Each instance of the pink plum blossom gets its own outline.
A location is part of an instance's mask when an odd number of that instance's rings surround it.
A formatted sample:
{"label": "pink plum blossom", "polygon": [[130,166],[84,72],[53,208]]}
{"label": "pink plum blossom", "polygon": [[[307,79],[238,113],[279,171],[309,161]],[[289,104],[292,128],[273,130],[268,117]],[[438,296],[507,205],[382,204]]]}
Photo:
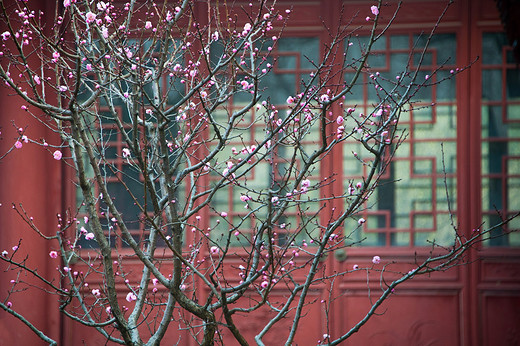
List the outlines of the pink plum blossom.
{"label": "pink plum blossom", "polygon": [[14,145],[15,148],[18,149],[22,148],[23,145],[21,141],[17,140]]}
{"label": "pink plum blossom", "polygon": [[106,3],[102,1],[100,1],[97,5],[98,10],[100,11],[104,11],[108,9],[108,3]]}
{"label": "pink plum blossom", "polygon": [[337,137],[338,139],[342,137],[342,133],[343,134],[345,129],[344,126],[338,126],[337,131]]}
{"label": "pink plum blossom", "polygon": [[85,19],[86,17],[86,22],[90,24],[91,23],[93,23],[96,19],[96,14],[93,13],[89,11],[90,12],[87,12],[85,16],[86,16]]}
{"label": "pink plum blossom", "polygon": [[320,96],[320,102],[325,103],[323,102],[327,102],[331,99],[330,98],[328,94],[324,94]]}
{"label": "pink plum blossom", "polygon": [[210,253],[214,255],[217,255],[219,252],[220,251],[218,247],[216,246],[212,246],[210,249]]}
{"label": "pink plum blossom", "polygon": [[145,29],[149,29],[152,28],[152,23],[150,21],[146,21],[145,25]]}
{"label": "pink plum blossom", "polygon": [[371,6],[371,12],[375,15],[377,16],[379,14],[379,10],[377,6],[373,5],[375,6]]}
{"label": "pink plum blossom", "polygon": [[228,214],[227,212],[221,212],[221,214],[220,215],[225,218],[226,216],[227,218]]}
{"label": "pink plum blossom", "polygon": [[129,292],[126,297],[126,300],[129,302],[135,301],[137,298],[137,297],[133,292]]}
{"label": "pink plum blossom", "polygon": [[62,152],[60,150],[56,150],[53,154],[53,158],[56,160],[61,160],[62,156]]}
{"label": "pink plum blossom", "polygon": [[250,23],[246,23],[244,26],[242,33],[242,35],[245,35],[243,36],[247,35],[247,34],[251,29],[251,25]]}
{"label": "pink plum blossom", "polygon": [[261,284],[261,287],[264,289],[268,287],[268,283],[265,279]]}
{"label": "pink plum blossom", "polygon": [[358,224],[360,225],[365,223],[367,221],[363,218],[361,218],[358,220]]}
{"label": "pink plum blossom", "polygon": [[128,158],[130,156],[130,152],[129,148],[123,148],[122,150],[122,154],[124,158]]}
{"label": "pink plum blossom", "polygon": [[359,268],[360,267],[356,264],[354,265],[353,266],[353,270],[358,270]]}
{"label": "pink plum blossom", "polygon": [[50,251],[49,254],[50,258],[54,259],[58,257],[58,255],[56,251]]}
{"label": "pink plum blossom", "polygon": [[100,290],[98,289],[92,289],[92,291],[91,291],[94,296],[99,297],[100,295]]}
{"label": "pink plum blossom", "polygon": [[91,233],[87,233],[85,236],[86,241],[87,240],[91,240],[94,239],[95,235],[94,237],[94,233],[90,232]]}
{"label": "pink plum blossom", "polygon": [[380,256],[374,256],[372,260],[372,263],[377,264],[379,264],[381,260]]}
{"label": "pink plum blossom", "polygon": [[9,31],[6,31],[4,32],[0,35],[0,37],[1,35],[3,40],[7,40],[9,39],[11,35]]}

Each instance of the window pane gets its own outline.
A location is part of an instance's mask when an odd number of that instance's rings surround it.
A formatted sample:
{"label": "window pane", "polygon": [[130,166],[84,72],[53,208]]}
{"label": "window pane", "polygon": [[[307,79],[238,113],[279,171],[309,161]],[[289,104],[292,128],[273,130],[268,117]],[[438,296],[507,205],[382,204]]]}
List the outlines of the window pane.
{"label": "window pane", "polygon": [[[482,42],[483,56],[481,119],[482,151],[482,207],[484,227],[489,227],[512,215],[520,209],[518,198],[520,191],[520,71],[515,64],[507,59],[511,51],[507,44],[506,36],[501,33],[484,33]],[[520,236],[517,232],[492,239],[486,243],[490,246],[520,246]],[[497,236],[506,233],[511,229],[519,228],[516,221],[492,233]]]}

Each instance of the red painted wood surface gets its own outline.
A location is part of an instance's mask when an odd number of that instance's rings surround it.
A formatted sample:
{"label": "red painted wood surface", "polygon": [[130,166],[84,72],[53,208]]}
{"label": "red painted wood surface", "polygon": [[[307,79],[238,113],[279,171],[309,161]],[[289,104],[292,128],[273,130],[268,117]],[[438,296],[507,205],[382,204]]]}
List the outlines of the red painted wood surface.
{"label": "red painted wood surface", "polygon": [[[12,208],[13,204],[19,207],[21,203],[27,214],[33,218],[42,232],[49,236],[55,234],[58,222],[57,214],[63,212],[64,197],[62,193],[63,175],[61,163],[53,159],[52,151],[31,143],[23,143],[23,148],[15,149],[0,162],[0,248],[13,254],[12,246],[19,246],[15,259],[21,260],[27,256],[27,267],[38,268],[38,273],[50,280],[60,280],[55,269],[61,265],[59,260],[49,261],[49,251],[56,249],[57,244],[44,240],[25,224]],[[13,92],[2,86],[0,93],[0,126],[1,130],[0,155],[6,153],[20,136],[19,128],[23,128],[23,133],[33,140],[45,139],[49,144],[60,145],[60,138],[37,120],[21,110],[22,103],[18,98],[11,96]],[[61,319],[58,302],[55,296],[50,296],[41,290],[29,289],[27,291],[13,294],[8,300],[12,302],[13,309],[24,314],[29,321],[55,339],[60,339]],[[0,345],[12,345],[16,344],[39,345],[42,341],[19,321],[1,310],[0,315]],[[0,299],[6,304],[7,293],[13,288],[11,280],[26,282],[30,285],[42,285],[39,281],[24,275],[17,277],[13,271],[6,272],[6,266],[2,263],[0,267]],[[52,10],[46,7],[45,1],[35,2],[35,9],[50,10],[50,18],[54,18]],[[28,59],[29,64],[37,62],[35,54]],[[35,111],[35,116],[43,118],[41,112]],[[0,23],[0,32],[5,32],[4,26]],[[14,81],[19,77],[13,76]]]}
{"label": "red painted wood surface", "polygon": [[[352,345],[384,344],[389,345],[520,345],[520,248],[484,247],[479,251],[470,251],[469,258],[475,264],[454,268],[447,272],[414,279],[401,287],[378,311],[381,315],[375,317],[346,343]],[[73,188],[69,185],[70,175],[48,152],[30,145],[25,145],[0,163],[0,248],[11,249],[23,235],[22,250],[30,254],[30,264],[38,264],[39,272],[52,276],[57,265],[47,259],[52,247],[21,225],[9,203],[23,201],[25,207],[51,235],[56,225],[56,214],[75,203]],[[457,196],[456,213],[460,228],[468,235],[481,222],[483,214],[481,186],[481,132],[482,64],[477,61],[469,71],[456,78],[456,151],[457,155],[455,179]],[[334,336],[355,324],[369,309],[366,272],[357,272],[346,276],[332,288],[340,298],[330,304],[331,314],[327,324],[321,304],[310,305],[295,342],[300,345],[316,344],[326,332]],[[502,30],[493,0],[460,0],[449,9],[439,31],[456,36],[456,66],[465,66],[482,54],[482,33]],[[317,1],[280,1],[279,6],[293,7],[292,17],[284,37],[318,37],[325,44],[329,38],[317,16],[333,28],[342,14],[345,19],[360,10],[358,22],[362,23],[372,1],[321,0]],[[33,290],[29,297],[22,295],[13,301],[15,308],[27,314],[30,320],[66,345],[87,344],[104,344],[103,338],[58,314],[56,298]],[[346,260],[342,262],[330,255],[326,261],[329,272],[345,270],[355,265],[368,264],[374,254],[396,262],[394,268],[404,271],[412,265],[416,256],[428,255],[429,248],[414,245],[413,240],[404,246],[391,246],[390,235],[402,231],[389,225],[375,231],[385,233],[383,246],[348,248]],[[446,1],[405,1],[390,34],[403,35],[424,30],[430,31]],[[16,136],[11,120],[15,120],[17,127],[25,127],[32,138],[58,139],[36,122],[20,115],[20,104],[3,89],[0,93],[2,137],[0,148],[8,148]],[[36,338],[19,322],[0,311],[0,344],[39,344]],[[348,176],[343,170],[343,148],[337,147],[332,155],[323,161],[321,176],[326,178],[332,171],[338,174],[335,182],[327,186],[326,194],[343,189],[343,182]],[[261,310],[238,321],[251,343],[265,317],[265,312]],[[266,336],[266,344],[275,345],[289,329],[288,318]],[[190,338],[186,333],[172,328],[166,342],[185,344]],[[314,291],[310,299],[328,299],[328,286]],[[11,277],[1,274],[0,295],[9,289]],[[340,209],[344,207],[339,201],[328,206],[321,214],[325,222],[332,208]],[[370,289],[377,290],[380,285],[375,275],[370,284]],[[396,8],[396,0],[385,4],[385,11]],[[273,295],[284,295],[283,291],[274,290]],[[412,161],[411,155],[401,161]],[[434,162],[430,157],[422,161]],[[121,286],[121,300],[125,296]],[[199,290],[201,297],[207,293]],[[135,272],[139,273],[137,262]]]}

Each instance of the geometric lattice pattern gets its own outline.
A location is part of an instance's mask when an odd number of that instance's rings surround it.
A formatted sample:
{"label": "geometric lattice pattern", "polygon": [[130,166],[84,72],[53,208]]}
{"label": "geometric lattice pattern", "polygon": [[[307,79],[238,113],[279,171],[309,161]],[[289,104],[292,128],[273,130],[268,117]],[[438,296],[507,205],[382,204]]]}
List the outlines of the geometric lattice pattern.
{"label": "geometric lattice pattern", "polygon": [[[456,117],[456,94],[455,79],[452,75],[456,67],[456,34],[440,34],[433,37],[423,61],[415,83],[421,86],[417,90],[414,98],[415,102],[401,115],[396,134],[404,139],[365,208],[355,218],[344,225],[348,243],[362,241],[360,246],[427,246],[431,240],[441,244],[453,242],[453,230],[450,219],[447,192],[451,202],[453,218],[455,218],[456,194],[456,142],[457,138]],[[412,74],[419,62],[421,53],[427,38],[409,33],[382,37],[375,45],[368,62],[370,70],[363,75],[363,82],[354,88],[351,95],[347,96],[346,107],[355,108],[353,117],[361,117],[372,112],[379,101],[379,87],[389,91],[400,79],[406,81],[407,75],[400,75],[406,66]],[[363,152],[360,144],[350,141],[343,144],[345,188],[356,188],[356,184],[362,182],[369,168],[361,163],[366,159],[352,154]],[[360,37],[346,42],[347,58],[360,56],[367,38]],[[344,80],[348,83],[354,73],[347,73]],[[362,216],[366,223],[359,225],[358,221]],[[414,48],[413,55],[408,54]]]}
{"label": "geometric lattice pattern", "polygon": [[[144,184],[143,176],[135,165],[135,159],[125,153],[128,148],[123,135],[116,124],[116,116],[122,124],[130,139],[138,141],[143,149],[143,157],[147,154],[148,147],[143,142],[144,138],[141,127],[137,127],[137,132],[134,130],[127,105],[115,95],[111,101],[113,105],[115,113],[112,113],[105,100],[100,100],[96,107],[96,115],[84,115],[90,118],[91,135],[97,146],[98,155],[102,158],[100,168],[107,189],[122,217],[130,233],[136,242],[141,242],[148,234],[145,218],[145,213],[151,213],[152,209],[148,192]],[[109,239],[111,246],[118,248],[124,248],[130,246],[119,236],[119,227],[113,218],[102,198],[98,198],[100,202],[96,204],[102,225]],[[182,94],[182,85],[162,78],[161,83],[162,90],[168,90],[168,104],[175,104]],[[85,241],[82,236],[79,243],[84,247],[97,247],[96,243],[92,241]],[[176,124],[172,124],[168,129],[168,139],[175,137]],[[77,189],[77,205],[83,204],[81,191]],[[147,112],[147,109],[140,109],[140,117],[144,117]],[[95,183],[95,196],[100,196],[99,189]],[[144,85],[145,90],[151,89],[149,85]],[[85,216],[82,208],[79,216]],[[157,242],[159,246],[163,244],[162,239]],[[88,229],[88,225],[78,224]],[[168,88],[171,83],[173,87]],[[161,230],[166,233],[165,229]]]}
{"label": "geometric lattice pattern", "polygon": [[[257,147],[265,138],[266,120],[272,112],[261,105],[262,100],[276,106],[277,113],[273,116],[283,119],[285,113],[289,108],[287,98],[301,92],[301,81],[310,79],[309,75],[315,68],[314,63],[319,60],[319,39],[315,37],[285,37],[278,40],[270,49],[268,54],[264,51],[265,59],[261,68],[267,68],[271,71],[261,80],[259,87],[261,96],[257,107],[253,108],[234,128],[235,134],[224,151],[218,154],[217,163],[228,162],[235,164],[247,155],[249,149]],[[278,177],[285,175],[290,164],[288,160],[292,159],[295,146],[289,143],[285,145],[277,145],[269,159],[263,159],[256,163],[239,182],[218,190],[212,201],[212,209],[210,216],[211,240],[222,244],[230,233],[234,235],[229,240],[230,246],[237,246],[251,241],[257,220],[265,217],[267,210],[254,200],[265,199],[268,189],[277,191],[281,188],[277,185]],[[302,239],[294,239],[290,233],[292,228],[300,224],[302,215],[296,208],[289,208],[275,227],[275,242],[282,244],[289,240],[294,241],[302,241]],[[226,123],[231,113],[247,104],[252,96],[245,90],[236,94],[215,115],[216,122]],[[305,150],[312,152],[319,141],[319,132],[317,128],[309,132],[300,143]],[[222,178],[221,172],[212,171],[210,181],[215,182]],[[307,178],[314,184],[319,177],[320,171],[315,171]],[[307,198],[317,197],[318,192],[308,193]],[[223,210],[228,214],[224,220],[220,214]],[[295,164],[296,172],[301,163],[297,159]],[[282,189],[280,198],[285,197],[285,193],[289,192]],[[245,203],[240,197],[252,197]],[[246,77],[236,76],[239,81]],[[230,230],[231,224],[236,228]],[[239,170],[236,175],[241,175]],[[305,238],[305,233],[301,237]]]}

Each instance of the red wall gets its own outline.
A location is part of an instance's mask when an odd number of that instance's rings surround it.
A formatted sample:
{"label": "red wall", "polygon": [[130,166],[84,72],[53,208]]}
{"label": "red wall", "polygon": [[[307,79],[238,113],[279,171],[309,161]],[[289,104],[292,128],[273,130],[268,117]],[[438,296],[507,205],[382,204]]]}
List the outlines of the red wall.
{"label": "red wall", "polygon": [[[38,273],[47,278],[57,280],[56,267],[60,264],[58,259],[51,260],[48,254],[51,248],[57,248],[57,243],[44,240],[26,225],[12,207],[12,203],[17,205],[22,204],[28,215],[34,218],[34,224],[46,235],[56,234],[57,226],[56,214],[61,211],[61,200],[62,182],[61,177],[62,163],[54,160],[51,151],[33,143],[24,143],[22,149],[13,149],[0,163],[0,247],[0,251],[7,250],[10,257],[13,253],[12,247],[21,244],[13,259],[19,261],[26,259],[27,267],[38,268]],[[43,286],[30,277],[23,275],[17,277],[18,272],[0,261],[0,300],[5,303],[11,301],[14,310],[24,315],[31,323],[45,331],[53,338],[59,338],[59,315],[57,301],[40,290],[21,283],[13,287],[12,280]],[[19,136],[17,128],[23,128],[30,140],[40,141],[44,139],[51,144],[60,144],[59,137],[32,117],[22,111],[20,98],[9,95],[13,93],[3,86],[0,90],[0,125],[2,133],[0,144],[0,155],[6,153],[13,145]],[[38,345],[42,342],[23,324],[0,309],[0,345],[23,344],[21,345]],[[31,1],[31,5],[46,11],[44,0]],[[27,289],[22,293],[17,293],[7,300],[8,292],[12,289]],[[28,64],[37,66],[39,62],[33,55]],[[41,112],[31,107],[37,119],[41,117]],[[4,1],[6,7],[15,1]],[[0,32],[7,30],[2,24]],[[49,14],[53,16],[53,11],[49,9]]]}

